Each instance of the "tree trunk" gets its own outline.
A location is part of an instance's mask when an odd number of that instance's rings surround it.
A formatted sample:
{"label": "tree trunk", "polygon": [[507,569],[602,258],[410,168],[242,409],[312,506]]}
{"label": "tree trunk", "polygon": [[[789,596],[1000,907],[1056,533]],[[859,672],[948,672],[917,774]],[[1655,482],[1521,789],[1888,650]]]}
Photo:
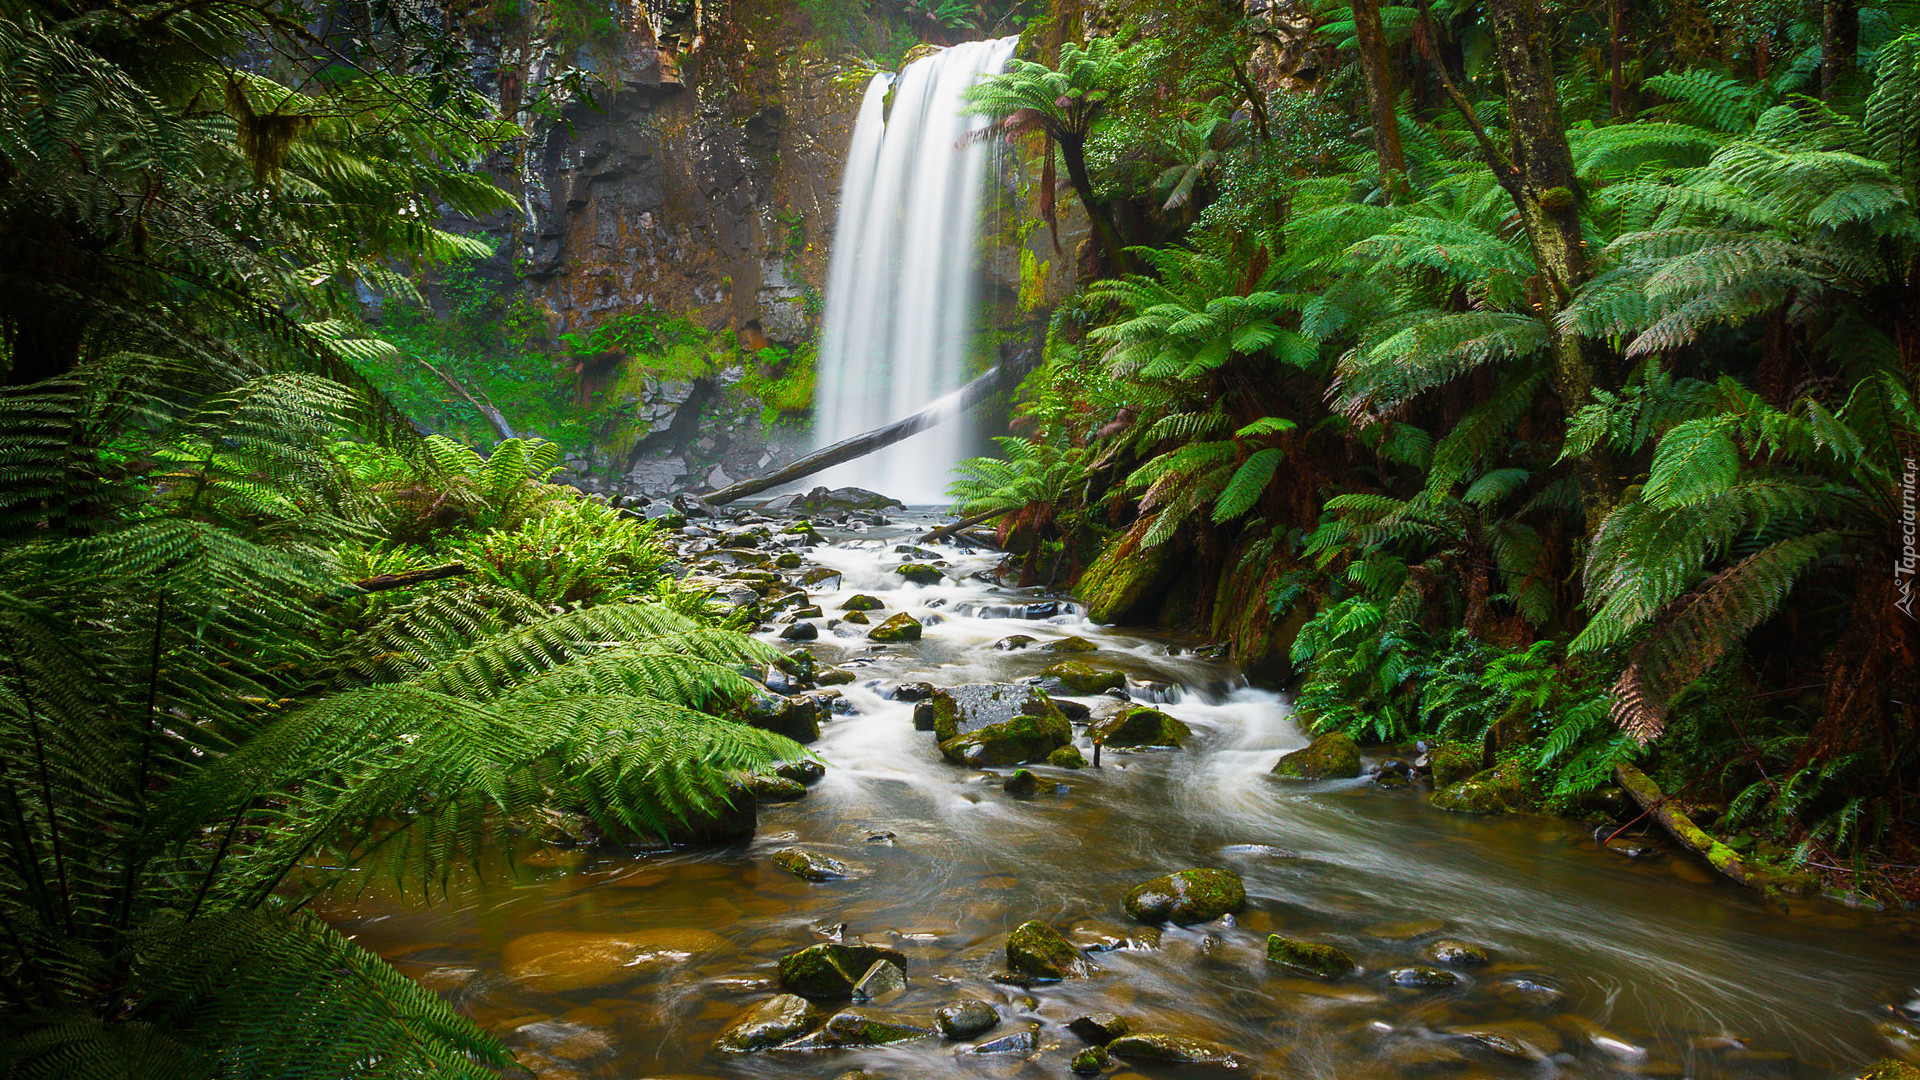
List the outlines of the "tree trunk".
{"label": "tree trunk", "polygon": [[1823,100],[1831,100],[1835,93],[1854,72],[1858,45],[1859,27],[1858,9],[1853,0],[1821,0],[1822,29],[1820,73],[1820,95]]}
{"label": "tree trunk", "polygon": [[1632,48],[1625,38],[1628,19],[1631,13],[1630,0],[1610,0],[1608,8],[1609,22],[1609,90],[1611,118],[1615,123],[1631,119],[1636,110],[1633,92],[1627,78],[1626,70]]}
{"label": "tree trunk", "polygon": [[1364,77],[1381,187],[1389,201],[1398,201],[1407,191],[1406,161],[1399,133],[1394,82],[1384,29],[1377,0],[1351,0],[1360,60]]}
{"label": "tree trunk", "polygon": [[1069,182],[1085,209],[1095,236],[1116,273],[1123,275],[1133,273],[1133,265],[1120,238],[1107,205],[1096,197],[1085,162],[1083,134],[1068,132],[1055,135],[1068,174]]}
{"label": "tree trunk", "polygon": [[437,377],[485,418],[500,440],[509,440],[518,437],[504,416],[483,393],[471,392],[454,379],[424,359],[416,357],[416,361]]}
{"label": "tree trunk", "polygon": [[[1558,318],[1589,274],[1579,211],[1581,196],[1555,89],[1552,43],[1537,0],[1487,0],[1497,51],[1506,85],[1512,162],[1491,162],[1518,209],[1538,268],[1540,313],[1548,328],[1554,387],[1567,417],[1590,403],[1598,378],[1587,344],[1578,334],[1560,328]],[[1590,535],[1617,500],[1617,479],[1603,452],[1595,450],[1576,464],[1587,531]]]}
{"label": "tree trunk", "polygon": [[881,428],[848,438],[798,460],[762,478],[743,480],[703,497],[708,504],[721,505],[811,475],[833,466],[867,455],[962,413],[1016,382],[1025,372],[1007,364],[1002,364],[917,413]]}

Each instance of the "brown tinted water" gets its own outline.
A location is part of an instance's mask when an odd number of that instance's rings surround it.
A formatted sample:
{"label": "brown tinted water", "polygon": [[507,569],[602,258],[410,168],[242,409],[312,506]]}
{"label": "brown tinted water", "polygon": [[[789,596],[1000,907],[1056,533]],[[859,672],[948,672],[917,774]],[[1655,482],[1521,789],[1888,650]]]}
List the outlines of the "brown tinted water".
{"label": "brown tinted water", "polygon": [[[1362,781],[1299,784],[1265,775],[1280,753],[1305,744],[1280,695],[1247,687],[1229,665],[1196,657],[1171,638],[1091,625],[1072,611],[1036,621],[993,616],[1038,598],[978,583],[903,586],[887,549],[914,529],[874,528],[809,556],[845,572],[842,590],[814,593],[828,611],[856,590],[931,619],[922,642],[874,650],[854,626],[812,644],[822,662],[858,664],[862,681],[843,689],[855,711],[826,723],[816,750],[829,769],[804,800],[761,808],[758,836],[734,847],[644,857],[549,850],[459,874],[447,900],[429,906],[377,890],[337,899],[328,914],[341,928],[453,1000],[515,1047],[526,1067],[549,1080],[683,1076],[766,1078],[830,1077],[860,1067],[879,1077],[1063,1077],[1082,1041],[1064,1026],[1086,1012],[1117,1011],[1135,1028],[1201,1035],[1237,1049],[1267,1077],[1751,1077],[1784,1080],[1855,1075],[1867,1061],[1911,1048],[1892,1040],[1903,1009],[1920,1009],[1920,932],[1909,918],[1855,912],[1815,900],[1787,913],[1678,854],[1635,861],[1597,847],[1580,824],[1536,817],[1471,818],[1432,810],[1422,789],[1385,790]],[[990,647],[1009,634],[1088,637],[1102,648],[1080,658],[1176,689],[1167,708],[1197,733],[1187,750],[1106,755],[1100,770],[1037,769],[1045,782],[1036,798],[1010,797],[992,776],[942,762],[931,735],[912,730],[911,706],[882,696],[897,681],[1008,681],[1031,675],[1060,656]],[[969,995],[993,1003],[1003,1020],[981,1040],[1035,1028],[1037,1051],[989,1056],[937,1037],[882,1048],[719,1054],[712,1042],[739,1014],[773,994],[779,956],[831,938],[887,945],[908,956],[909,992],[883,1010],[928,1025],[938,1005]],[[595,985],[559,990],[509,978],[501,958],[517,938],[559,931],[631,936],[706,930],[719,939],[666,966],[641,964]],[[1126,889],[1153,876],[1197,865],[1231,868],[1245,879],[1250,903],[1241,915],[1189,928],[1140,926],[1120,909]],[[1092,977],[1024,988],[1000,982],[1006,933],[1027,919],[1044,919],[1090,950]],[[1440,936],[1469,940],[1492,954],[1451,990],[1397,988],[1387,978]],[[1295,977],[1264,959],[1264,940],[1276,931],[1347,948],[1363,970],[1331,984]],[[797,843],[842,860],[856,876],[812,885],[772,865],[769,853]],[[945,548],[957,575],[993,559]],[[1168,1069],[1120,1064],[1129,1078]]]}

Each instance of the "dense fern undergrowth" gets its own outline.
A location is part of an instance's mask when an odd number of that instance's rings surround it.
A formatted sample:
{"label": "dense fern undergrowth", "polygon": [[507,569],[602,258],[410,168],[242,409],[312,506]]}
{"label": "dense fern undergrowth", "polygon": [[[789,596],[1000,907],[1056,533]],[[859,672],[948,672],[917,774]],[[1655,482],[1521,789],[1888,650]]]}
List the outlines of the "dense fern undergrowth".
{"label": "dense fern undergrowth", "polygon": [[1006,138],[1040,148],[1090,222],[1081,288],[1052,315],[1043,364],[1026,382],[1002,454],[965,463],[952,490],[962,514],[994,513],[1027,583],[1076,584],[1097,617],[1188,624],[1232,642],[1248,666],[1293,681],[1307,722],[1378,743],[1455,742],[1486,765],[1521,760],[1543,804],[1576,814],[1606,807],[1620,765],[1641,768],[1744,857],[1879,900],[1920,899],[1920,628],[1910,605],[1915,456],[1920,454],[1920,17],[1906,4],[1700,6],[1649,1],[1577,9],[1530,0],[1471,0],[1403,6],[1360,0],[1270,6],[1126,0],[1062,4],[1027,28],[1024,59],[972,95]]}
{"label": "dense fern undergrowth", "polygon": [[305,8],[188,3],[151,6],[0,5],[0,714],[0,1072],[19,1077],[488,1077],[511,1060],[495,1039],[308,912],[320,893],[375,873],[435,896],[455,868],[554,810],[589,819],[607,843],[643,843],[712,821],[735,805],[744,776],[805,753],[796,743],[736,721],[770,652],[668,577],[651,527],[549,482],[559,457],[551,444],[508,439],[485,455],[417,431],[359,375],[389,354],[359,323],[364,290],[415,303],[413,270],[478,254],[473,242],[433,226],[424,210],[495,213],[511,203],[471,167],[512,130],[470,91],[443,34],[386,11],[377,48],[358,49],[317,80]]}

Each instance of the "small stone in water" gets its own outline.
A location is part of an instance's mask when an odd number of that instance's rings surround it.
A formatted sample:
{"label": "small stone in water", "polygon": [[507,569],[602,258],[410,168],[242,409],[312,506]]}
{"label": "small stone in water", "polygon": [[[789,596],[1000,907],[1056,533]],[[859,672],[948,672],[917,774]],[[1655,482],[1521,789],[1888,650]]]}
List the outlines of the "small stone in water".
{"label": "small stone in water", "polygon": [[1334,946],[1288,938],[1274,933],[1267,938],[1266,955],[1269,960],[1321,978],[1334,979],[1354,971],[1358,965],[1351,955]]}
{"label": "small stone in water", "polygon": [[1016,634],[1001,639],[994,644],[993,648],[998,651],[1013,651],[1023,649],[1034,643],[1036,639],[1028,635]]}
{"label": "small stone in water", "polygon": [[1110,1011],[1079,1016],[1068,1023],[1067,1029],[1092,1045],[1103,1045],[1127,1034],[1130,1028],[1126,1019]]}
{"label": "small stone in water", "polygon": [[786,627],[779,635],[781,639],[795,641],[807,641],[816,640],[819,635],[819,627],[811,622],[797,622]]}
{"label": "small stone in water", "polygon": [[1392,970],[1389,975],[1390,981],[1399,986],[1421,989],[1435,989],[1452,987],[1460,983],[1460,977],[1453,972],[1420,965],[1415,965]]}
{"label": "small stone in water", "polygon": [[1037,793],[1038,787],[1038,777],[1029,770],[1022,768],[1017,770],[1003,782],[1003,789],[1009,794],[1018,797],[1029,797]]}
{"label": "small stone in water", "polygon": [[1544,1009],[1556,1006],[1565,999],[1564,993],[1552,987],[1527,979],[1512,979],[1496,984],[1493,988],[1494,995],[1504,1003],[1513,1006]]}
{"label": "small stone in water", "polygon": [[972,999],[967,999],[943,1005],[935,1012],[935,1023],[948,1039],[962,1039],[971,1038],[990,1029],[999,1023],[999,1017],[996,1010],[986,1002]]}
{"label": "small stone in water", "polygon": [[795,847],[775,851],[771,857],[774,863],[804,880],[818,882],[847,877],[849,872],[846,866],[835,859],[807,849]]}
{"label": "small stone in water", "polygon": [[903,968],[883,958],[873,963],[853,988],[852,996],[855,1001],[882,1004],[892,1001],[906,991],[907,984]]}
{"label": "small stone in water", "polygon": [[1094,643],[1083,637],[1075,636],[1071,636],[1049,642],[1042,646],[1044,650],[1052,652],[1072,653],[1097,651],[1099,647]]}
{"label": "small stone in water", "polygon": [[871,624],[871,619],[863,612],[855,611],[847,613],[838,621],[843,623],[866,626]]}
{"label": "small stone in water", "polygon": [[1443,938],[1434,942],[1425,949],[1428,958],[1438,963],[1452,965],[1475,965],[1488,963],[1489,957],[1487,952],[1479,947],[1457,939]]}
{"label": "small stone in water", "polygon": [[934,689],[930,683],[924,682],[900,683],[890,690],[887,696],[892,700],[907,702],[918,702],[926,700],[931,697]]}
{"label": "small stone in water", "polygon": [[1074,1073],[1084,1075],[1094,1075],[1102,1072],[1111,1061],[1111,1057],[1103,1047],[1097,1046],[1084,1049],[1071,1058],[1070,1068]]}
{"label": "small stone in water", "polygon": [[882,609],[885,605],[878,598],[868,594],[853,594],[839,605],[839,611],[870,611]]}
{"label": "small stone in water", "polygon": [[980,1055],[1007,1054],[1030,1054],[1038,1048],[1038,1025],[1030,1025],[1026,1028],[974,1046],[969,1053]]}
{"label": "small stone in water", "polygon": [[867,834],[864,842],[875,844],[891,844],[896,838],[896,834],[890,831],[878,831]]}

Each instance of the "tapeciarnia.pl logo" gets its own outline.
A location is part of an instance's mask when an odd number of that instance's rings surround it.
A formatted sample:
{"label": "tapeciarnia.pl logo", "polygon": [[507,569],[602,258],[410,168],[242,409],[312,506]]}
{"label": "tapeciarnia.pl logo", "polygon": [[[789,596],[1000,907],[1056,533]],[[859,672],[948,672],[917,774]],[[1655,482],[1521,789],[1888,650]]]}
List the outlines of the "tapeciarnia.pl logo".
{"label": "tapeciarnia.pl logo", "polygon": [[1912,458],[1905,458],[1901,484],[1900,553],[1893,568],[1897,595],[1896,606],[1911,618],[1916,618],[1914,610],[1914,584],[1917,564],[1920,564],[1920,553],[1916,549],[1919,544],[1916,511],[1916,461]]}

